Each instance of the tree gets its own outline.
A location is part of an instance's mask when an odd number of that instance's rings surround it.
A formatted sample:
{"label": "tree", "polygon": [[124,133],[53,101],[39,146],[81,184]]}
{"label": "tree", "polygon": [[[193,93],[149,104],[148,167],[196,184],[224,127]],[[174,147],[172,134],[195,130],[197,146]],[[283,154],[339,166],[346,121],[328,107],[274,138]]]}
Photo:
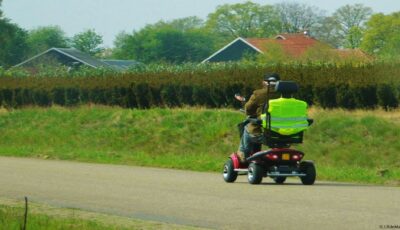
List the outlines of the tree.
{"label": "tree", "polygon": [[336,21],[339,26],[338,34],[340,35],[342,40],[341,45],[348,48],[357,48],[361,43],[362,35],[365,23],[372,14],[372,9],[361,4],[356,4],[354,5],[346,5],[336,10],[333,15],[333,19]]}
{"label": "tree", "polygon": [[[1,9],[0,7],[0,19],[2,18],[3,13]],[[0,6],[1,8],[2,2],[2,0],[0,0]]]}
{"label": "tree", "polygon": [[218,7],[216,11],[208,15],[208,19],[205,25],[212,31],[218,33],[231,39],[238,37],[268,37],[277,34],[280,28],[280,22],[277,13],[272,6],[268,5],[263,6],[249,1],[248,2],[235,4],[225,4]]}
{"label": "tree", "polygon": [[26,56],[28,50],[28,46],[26,41],[28,36],[26,31],[17,26],[16,24],[10,23],[8,19],[0,19],[0,32],[1,30],[0,39],[0,66],[7,67],[17,64],[23,60]]}
{"label": "tree", "polygon": [[43,52],[50,48],[56,47],[59,48],[65,48],[69,47],[69,43],[68,39],[65,34],[65,33],[60,27],[56,26],[49,26],[45,27],[40,27],[29,32],[28,42],[30,49],[30,55],[35,55],[41,52]]}
{"label": "tree", "polygon": [[94,30],[89,29],[83,32],[76,34],[72,39],[72,46],[77,49],[92,56],[94,56],[99,53],[104,49],[100,46],[103,42],[102,36],[97,34]]}
{"label": "tree", "polygon": [[385,15],[380,13],[373,15],[367,23],[366,29],[363,38],[361,45],[362,49],[368,52],[368,53],[377,55],[383,58],[400,58],[400,12],[396,12],[389,15]]}
{"label": "tree", "polygon": [[291,33],[295,33],[306,30],[309,30],[317,25],[324,17],[324,12],[316,7],[298,3],[294,2],[282,2],[284,3],[279,3],[274,6],[277,11],[279,15],[282,27],[281,32]]}
{"label": "tree", "polygon": [[125,32],[120,32],[116,37],[114,41],[114,48],[112,54],[113,57],[117,59],[123,59],[128,60],[135,59],[136,57],[133,51],[135,45],[134,43],[135,41],[134,36]]}
{"label": "tree", "polygon": [[341,7],[334,12],[333,16],[337,22],[341,25],[342,29],[342,31],[346,34],[353,28],[355,27],[362,28],[364,24],[372,14],[372,9],[361,4],[357,4],[353,5],[346,5],[342,7]]}
{"label": "tree", "polygon": [[[3,18],[3,14],[1,8],[0,10],[0,66],[7,68],[20,62],[25,58],[28,48],[26,40],[27,40],[27,32],[19,27],[17,24],[11,23],[9,19]],[[2,0],[0,0],[0,8],[2,3]]]}
{"label": "tree", "polygon": [[316,25],[312,28],[311,35],[319,40],[332,46],[336,48],[338,48],[343,45],[342,44],[342,37],[339,32],[340,30],[340,24],[332,17],[325,17],[320,23]]}
{"label": "tree", "polygon": [[360,27],[356,26],[354,26],[350,28],[346,36],[345,41],[344,47],[353,49],[358,48],[361,44],[362,37],[363,35],[363,31]]}
{"label": "tree", "polygon": [[285,51],[282,45],[274,41],[270,41],[272,42],[268,42],[267,47],[268,47],[268,51],[264,53],[257,56],[257,60],[258,62],[263,64],[268,63],[280,63],[289,62],[295,59],[289,54]]}
{"label": "tree", "polygon": [[338,62],[340,59],[337,50],[333,49],[329,46],[325,44],[321,43],[318,43],[306,50],[306,52],[302,54],[299,58],[299,60],[306,61],[310,61],[329,62]]}
{"label": "tree", "polygon": [[205,23],[204,24],[204,20],[200,18],[195,16],[190,16],[192,17],[187,17],[173,20],[170,22],[162,22],[163,24],[171,26],[171,27],[181,31],[187,31],[195,29],[199,29],[203,27]]}
{"label": "tree", "polygon": [[114,58],[129,59],[134,59],[145,63],[160,62],[174,63],[193,62],[197,62],[202,60],[212,53],[215,49],[215,41],[212,34],[202,28],[196,23],[191,23],[193,18],[185,18],[189,20],[181,19],[168,22],[161,21],[152,25],[148,25],[139,31],[135,31],[131,34],[121,33],[117,36],[114,42],[115,48],[113,54]]}

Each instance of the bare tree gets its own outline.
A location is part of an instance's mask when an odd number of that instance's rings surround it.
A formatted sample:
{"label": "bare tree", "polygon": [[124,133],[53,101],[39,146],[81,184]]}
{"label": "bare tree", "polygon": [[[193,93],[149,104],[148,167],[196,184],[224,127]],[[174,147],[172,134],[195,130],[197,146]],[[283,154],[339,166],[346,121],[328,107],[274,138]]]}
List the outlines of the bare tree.
{"label": "bare tree", "polygon": [[357,4],[353,5],[346,5],[337,9],[333,15],[334,19],[341,25],[342,29],[342,31],[346,34],[349,32],[352,27],[356,27],[361,28],[365,25],[364,24],[369,18],[372,14],[373,13],[372,9],[361,4]]}
{"label": "bare tree", "polygon": [[295,33],[303,30],[307,30],[314,27],[324,18],[325,12],[314,6],[310,6],[306,4],[302,4],[295,2],[282,2],[284,3],[279,3],[275,5],[275,9],[278,11],[282,25],[282,32]]}
{"label": "bare tree", "polygon": [[343,39],[339,32],[341,27],[339,23],[332,17],[325,17],[321,22],[312,28],[312,36],[334,47],[339,48],[342,44],[342,39]]}
{"label": "bare tree", "polygon": [[339,8],[335,11],[332,17],[335,22],[339,26],[337,30],[338,35],[341,39],[340,47],[357,48],[360,46],[363,33],[365,27],[365,23],[373,13],[372,9],[361,4],[355,4],[353,5],[346,5]]}
{"label": "bare tree", "polygon": [[279,32],[280,23],[279,22],[279,18],[272,5],[261,5],[248,1],[244,3],[232,4],[225,4],[218,7],[216,11],[208,15],[207,28],[220,34],[230,37],[265,37],[273,35]]}

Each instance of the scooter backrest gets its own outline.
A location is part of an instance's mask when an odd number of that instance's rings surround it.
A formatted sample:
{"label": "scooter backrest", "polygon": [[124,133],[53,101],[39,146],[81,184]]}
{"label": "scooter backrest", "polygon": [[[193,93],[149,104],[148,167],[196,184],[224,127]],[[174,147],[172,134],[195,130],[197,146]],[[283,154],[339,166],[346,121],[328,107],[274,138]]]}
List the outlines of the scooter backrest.
{"label": "scooter backrest", "polygon": [[278,81],[275,87],[275,91],[282,94],[286,95],[291,94],[298,92],[299,88],[296,82],[292,81]]}

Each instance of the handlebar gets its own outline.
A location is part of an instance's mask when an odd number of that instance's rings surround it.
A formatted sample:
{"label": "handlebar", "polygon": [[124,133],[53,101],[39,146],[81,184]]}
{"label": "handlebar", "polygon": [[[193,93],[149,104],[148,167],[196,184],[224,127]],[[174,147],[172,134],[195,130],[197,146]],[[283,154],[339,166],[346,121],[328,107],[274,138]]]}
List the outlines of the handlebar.
{"label": "handlebar", "polygon": [[262,125],[262,120],[256,118],[252,118],[248,117],[247,119],[250,123],[258,125]]}

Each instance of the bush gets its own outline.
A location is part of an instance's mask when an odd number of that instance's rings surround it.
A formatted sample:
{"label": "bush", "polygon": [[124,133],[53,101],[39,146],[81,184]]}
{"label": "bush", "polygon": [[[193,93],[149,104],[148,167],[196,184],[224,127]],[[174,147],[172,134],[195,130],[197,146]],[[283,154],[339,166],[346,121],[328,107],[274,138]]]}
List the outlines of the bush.
{"label": "bush", "polygon": [[355,94],[355,90],[351,88],[347,85],[341,85],[337,87],[336,88],[336,100],[337,106],[342,108],[349,109],[354,109],[357,107],[356,103]]}
{"label": "bush", "polygon": [[397,90],[395,86],[392,85],[394,84],[379,84],[378,87],[377,91],[378,101],[379,105],[386,110],[387,110],[398,107],[399,101],[397,95]]}
{"label": "bush", "polygon": [[336,86],[334,85],[328,85],[324,87],[319,86],[313,88],[313,92],[315,104],[316,104],[322,107],[323,108],[332,108],[337,107],[336,96]]}

